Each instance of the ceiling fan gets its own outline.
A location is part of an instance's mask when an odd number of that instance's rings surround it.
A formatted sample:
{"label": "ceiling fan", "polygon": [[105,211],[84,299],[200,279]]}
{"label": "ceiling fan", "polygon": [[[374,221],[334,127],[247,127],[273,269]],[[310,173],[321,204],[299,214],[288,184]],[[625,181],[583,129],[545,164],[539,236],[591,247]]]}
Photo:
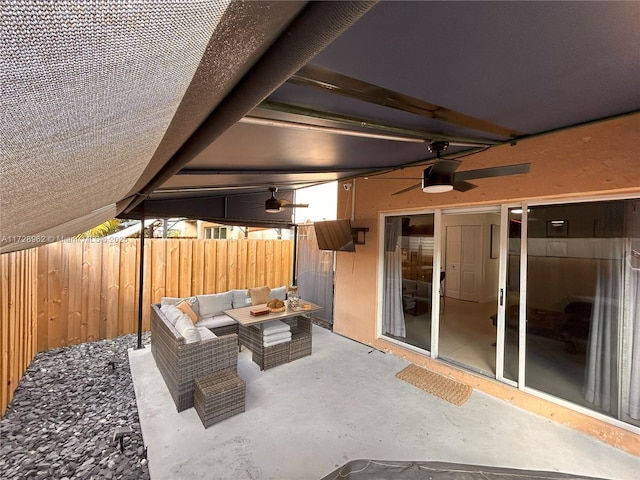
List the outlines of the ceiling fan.
{"label": "ceiling fan", "polygon": [[292,203],[287,200],[283,199],[277,199],[274,194],[278,191],[277,187],[273,187],[269,187],[269,192],[271,192],[271,197],[265,201],[265,212],[270,213],[277,213],[281,212],[285,208],[305,208],[309,207],[309,204],[296,204]]}
{"label": "ceiling fan", "polygon": [[436,158],[433,164],[428,166],[423,172],[422,183],[416,184],[394,193],[391,195],[397,195],[422,187],[423,192],[428,193],[438,193],[447,192],[453,190],[464,192],[477,187],[477,186],[465,180],[513,175],[528,173],[530,169],[530,163],[525,163],[510,165],[469,170],[457,173],[455,172],[462,162],[459,160],[441,158],[440,154],[448,148],[450,142],[442,141],[436,141],[429,144],[429,150],[436,153]]}

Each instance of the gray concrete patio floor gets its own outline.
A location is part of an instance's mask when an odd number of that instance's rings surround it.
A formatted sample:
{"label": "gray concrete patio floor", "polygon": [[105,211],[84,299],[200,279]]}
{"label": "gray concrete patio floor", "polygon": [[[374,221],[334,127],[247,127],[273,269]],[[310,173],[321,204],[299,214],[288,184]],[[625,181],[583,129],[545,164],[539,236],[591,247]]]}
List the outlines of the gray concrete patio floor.
{"label": "gray concrete patio floor", "polygon": [[239,355],[238,373],[247,384],[246,411],[205,429],[194,408],[178,413],[148,347],[142,350],[131,350],[129,354],[144,442],[148,447],[149,468],[152,480],[211,479],[264,479],[301,480],[321,478],[349,460],[361,459],[438,461],[568,473],[616,479],[637,478],[640,459],[602,443],[590,437],[475,390],[465,405],[455,406],[394,377],[408,362],[314,326],[313,355],[263,372],[251,360],[251,353],[245,349]]}

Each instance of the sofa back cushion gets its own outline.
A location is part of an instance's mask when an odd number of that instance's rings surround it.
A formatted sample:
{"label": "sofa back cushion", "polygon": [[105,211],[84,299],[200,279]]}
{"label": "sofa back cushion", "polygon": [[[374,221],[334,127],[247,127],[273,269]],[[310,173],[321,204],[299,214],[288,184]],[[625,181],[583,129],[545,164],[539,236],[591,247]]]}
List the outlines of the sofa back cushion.
{"label": "sofa back cushion", "polygon": [[232,301],[233,297],[231,291],[215,294],[198,295],[197,297],[199,306],[199,314],[200,318],[207,318],[222,315],[224,311],[232,308]]}
{"label": "sofa back cushion", "polygon": [[430,299],[431,297],[432,284],[430,282],[418,281],[416,283],[417,292],[417,296],[425,298]]}
{"label": "sofa back cushion", "polygon": [[275,288],[270,290],[269,297],[270,300],[277,299],[282,300],[282,301],[286,300],[286,286],[280,286],[282,287]]}
{"label": "sofa back cushion", "polygon": [[198,316],[200,315],[199,310],[198,298],[195,296],[186,298],[174,297],[161,297],[161,305],[176,305],[181,302],[185,301],[189,303],[192,309]]}
{"label": "sofa back cushion", "polygon": [[201,337],[197,329],[197,328],[186,314],[181,314],[181,315],[176,322],[175,327],[176,329],[184,339],[184,343],[194,343],[200,341]]}
{"label": "sofa back cushion", "polygon": [[251,305],[251,299],[248,293],[248,290],[244,289],[244,290],[237,289],[235,290],[231,290],[232,296],[232,308],[239,308],[249,306]]}
{"label": "sofa back cushion", "polygon": [[178,309],[175,305],[167,304],[165,305],[161,305],[160,310],[171,325],[175,326],[178,319],[184,313]]}

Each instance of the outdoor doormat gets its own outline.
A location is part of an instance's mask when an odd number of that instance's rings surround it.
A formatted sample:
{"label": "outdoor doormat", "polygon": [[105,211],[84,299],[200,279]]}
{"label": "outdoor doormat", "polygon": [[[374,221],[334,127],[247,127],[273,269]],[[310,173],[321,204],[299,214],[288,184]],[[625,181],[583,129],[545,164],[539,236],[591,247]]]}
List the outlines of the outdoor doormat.
{"label": "outdoor doormat", "polygon": [[458,406],[464,404],[469,398],[473,389],[469,386],[456,381],[439,374],[413,364],[411,364],[396,374],[396,377],[409,383],[423,390]]}

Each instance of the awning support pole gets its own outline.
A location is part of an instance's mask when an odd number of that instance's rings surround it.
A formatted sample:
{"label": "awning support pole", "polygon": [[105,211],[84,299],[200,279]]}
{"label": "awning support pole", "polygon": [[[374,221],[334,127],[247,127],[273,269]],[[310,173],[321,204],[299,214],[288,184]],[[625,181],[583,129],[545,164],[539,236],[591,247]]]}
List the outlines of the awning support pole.
{"label": "awning support pole", "polygon": [[297,253],[298,225],[296,224],[294,226],[293,258],[292,273],[293,280],[292,278],[292,286],[297,286]]}
{"label": "awning support pole", "polygon": [[140,257],[139,270],[139,285],[138,308],[138,319],[137,342],[137,349],[142,349],[142,335],[143,313],[143,303],[144,269],[145,232],[145,223],[144,202],[141,207],[141,223],[140,252],[139,259]]}

